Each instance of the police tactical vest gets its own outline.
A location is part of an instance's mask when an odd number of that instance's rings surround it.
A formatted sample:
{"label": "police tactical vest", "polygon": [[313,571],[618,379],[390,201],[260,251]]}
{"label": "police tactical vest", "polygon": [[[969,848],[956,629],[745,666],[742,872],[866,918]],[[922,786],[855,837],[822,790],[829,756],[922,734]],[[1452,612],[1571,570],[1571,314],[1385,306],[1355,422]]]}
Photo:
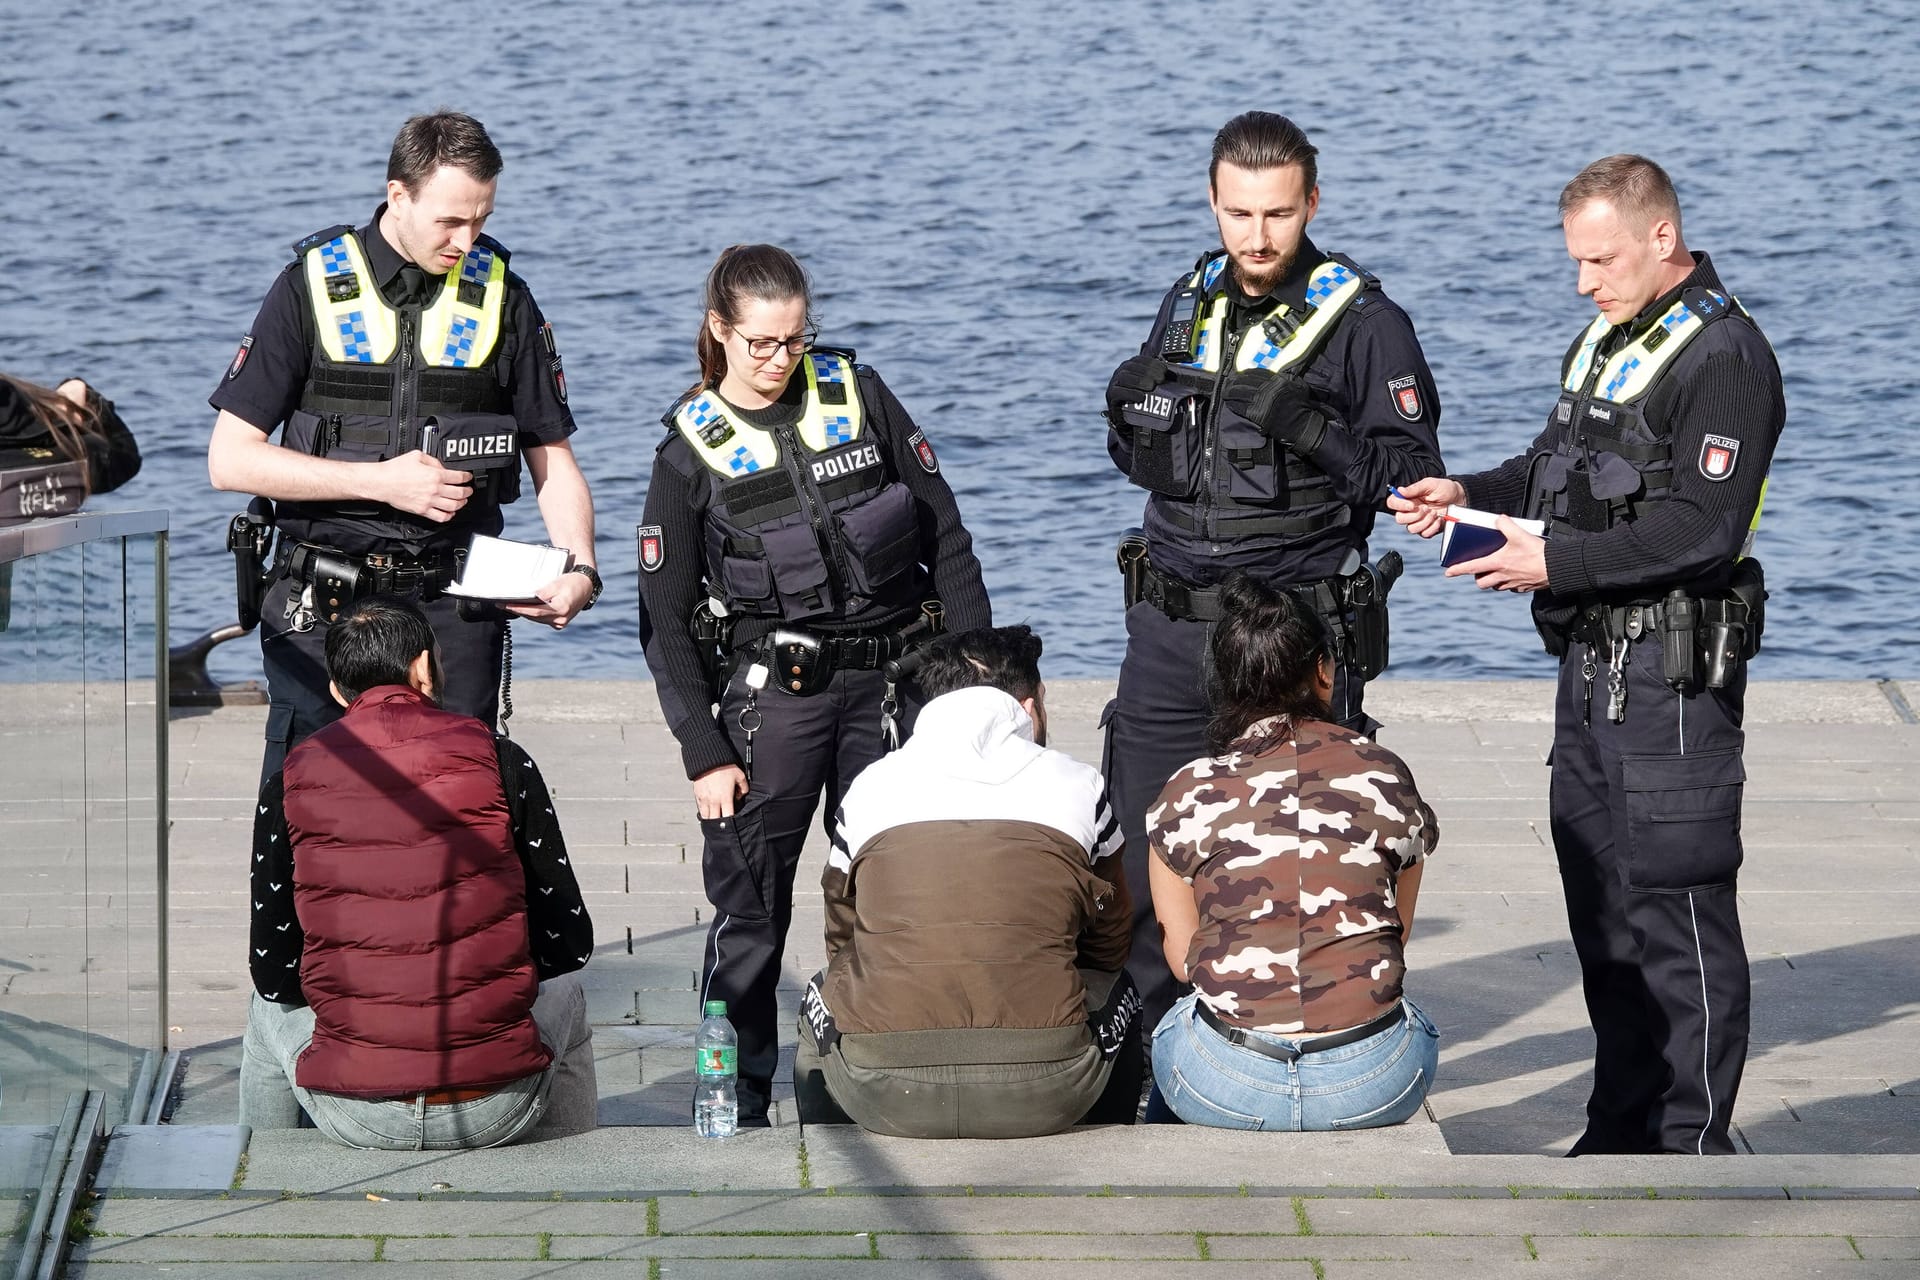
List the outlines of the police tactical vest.
{"label": "police tactical vest", "polygon": [[[454,521],[464,528],[483,521],[519,494],[519,455],[508,387],[506,312],[508,251],[488,237],[481,236],[427,304],[392,307],[383,297],[356,230],[341,225],[308,237],[296,245],[314,322],[315,344],[299,407],[287,422],[284,444],[316,456],[356,462],[381,462],[419,448],[433,453],[450,467],[474,472],[475,493]],[[434,531],[430,522],[372,504],[286,504],[295,518],[322,521],[342,516],[367,537],[407,539]]]}
{"label": "police tactical vest", "polygon": [[1333,255],[1312,272],[1301,311],[1275,300],[1240,334],[1228,330],[1232,304],[1225,282],[1226,253],[1221,250],[1202,258],[1185,285],[1203,292],[1192,361],[1172,366],[1177,375],[1124,413],[1132,432],[1131,480],[1165,499],[1163,511],[1175,526],[1202,537],[1274,536],[1287,539],[1306,538],[1347,524],[1351,510],[1335,498],[1331,478],[1310,462],[1296,456],[1218,401],[1218,388],[1230,374],[1254,370],[1302,372],[1323,347],[1347,309],[1368,290],[1378,289],[1378,279],[1341,255]]}
{"label": "police tactical vest", "polygon": [[799,421],[790,426],[760,428],[735,415],[712,388],[685,397],[665,418],[703,464],[710,486],[705,552],[708,580],[735,615],[777,617],[793,622],[853,615],[877,606],[904,606],[918,601],[919,525],[912,493],[892,476],[880,442],[866,431],[852,353],[819,348],[802,357],[806,391]]}
{"label": "police tactical vest", "polygon": [[[1675,466],[1671,437],[1649,424],[1645,412],[1648,398],[1682,352],[1709,327],[1734,316],[1751,321],[1736,300],[1704,287],[1690,287],[1650,326],[1603,358],[1600,353],[1615,328],[1603,315],[1593,318],[1567,366],[1562,389],[1550,416],[1555,448],[1532,459],[1526,511],[1552,525],[1582,532],[1599,532],[1638,517],[1649,504],[1665,499],[1671,490]],[[1751,526],[1757,527],[1760,513],[1757,505]]]}

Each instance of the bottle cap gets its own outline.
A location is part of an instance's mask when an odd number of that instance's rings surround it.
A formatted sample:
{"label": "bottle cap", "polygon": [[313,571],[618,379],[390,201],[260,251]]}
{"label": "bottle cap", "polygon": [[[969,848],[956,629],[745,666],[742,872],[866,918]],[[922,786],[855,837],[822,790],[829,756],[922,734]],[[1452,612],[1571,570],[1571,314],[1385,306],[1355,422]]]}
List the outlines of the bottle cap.
{"label": "bottle cap", "polygon": [[722,1000],[710,1000],[705,1002],[704,1009],[705,1016],[712,1017],[726,1017],[727,1009],[726,1002]]}

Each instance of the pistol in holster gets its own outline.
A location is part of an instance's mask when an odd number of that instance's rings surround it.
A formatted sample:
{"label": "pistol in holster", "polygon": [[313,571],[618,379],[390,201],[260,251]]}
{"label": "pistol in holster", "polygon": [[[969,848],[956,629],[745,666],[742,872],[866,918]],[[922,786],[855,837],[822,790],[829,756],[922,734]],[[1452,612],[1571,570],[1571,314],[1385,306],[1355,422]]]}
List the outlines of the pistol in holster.
{"label": "pistol in holster", "polygon": [[1143,599],[1148,569],[1148,543],[1142,528],[1132,527],[1123,531],[1116,549],[1116,560],[1123,582],[1123,606],[1128,609]]}
{"label": "pistol in holster", "polygon": [[268,586],[269,553],[275,529],[275,511],[270,499],[255,497],[244,512],[233,517],[227,531],[227,548],[235,558],[236,604],[239,624],[244,631],[251,631],[259,624],[262,603]]}
{"label": "pistol in holster", "polygon": [[1348,666],[1360,680],[1367,681],[1376,678],[1389,664],[1389,628],[1387,598],[1404,569],[1404,560],[1397,551],[1388,551],[1371,564],[1363,563],[1342,581],[1342,594],[1350,619]]}
{"label": "pistol in holster", "polygon": [[1760,563],[1750,558],[1739,561],[1723,594],[1711,597],[1693,597],[1681,588],[1670,593],[1661,606],[1662,676],[1669,686],[1682,693],[1692,691],[1697,683],[1708,689],[1724,689],[1735,679],[1745,661],[1759,653],[1764,622],[1764,574]]}

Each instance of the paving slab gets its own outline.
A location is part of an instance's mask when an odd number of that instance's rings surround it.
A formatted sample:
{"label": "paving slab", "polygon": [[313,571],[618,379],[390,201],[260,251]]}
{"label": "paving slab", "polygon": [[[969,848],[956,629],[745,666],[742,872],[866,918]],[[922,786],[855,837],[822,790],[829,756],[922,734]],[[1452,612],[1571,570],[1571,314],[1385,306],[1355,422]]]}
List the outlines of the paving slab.
{"label": "paving slab", "polygon": [[[1385,1129],[1329,1134],[1244,1133],[1189,1126],[1090,1127],[1039,1139],[923,1141],[884,1137],[849,1126],[814,1126],[806,1129],[810,1173],[814,1186],[848,1188],[910,1186],[1118,1187],[1267,1184],[1327,1165],[1389,1169],[1410,1158],[1445,1156],[1446,1150],[1438,1125],[1423,1121]],[[1298,1180],[1315,1181],[1311,1171]]]}
{"label": "paving slab", "polygon": [[191,1194],[198,1192],[224,1192],[232,1186],[252,1130],[243,1125],[117,1125],[111,1133],[94,1182],[97,1195]]}
{"label": "paving slab", "polygon": [[826,1194],[811,1192],[787,1197],[727,1196],[663,1197],[658,1200],[658,1223],[662,1233],[707,1233],[749,1231],[860,1231],[973,1234],[996,1232],[1136,1233],[1214,1231],[1297,1232],[1298,1217],[1291,1198],[1226,1196],[1014,1195],[976,1194],[971,1196]]}
{"label": "paving slab", "polygon": [[559,1139],[477,1151],[451,1152],[378,1152],[341,1148],[314,1130],[255,1132],[241,1189],[248,1193],[345,1194],[371,1192],[409,1195],[431,1193],[440,1182],[459,1192],[620,1194],[631,1190],[710,1189],[798,1189],[800,1185],[800,1134],[796,1127],[744,1131],[725,1141],[701,1139],[688,1128],[603,1129]]}

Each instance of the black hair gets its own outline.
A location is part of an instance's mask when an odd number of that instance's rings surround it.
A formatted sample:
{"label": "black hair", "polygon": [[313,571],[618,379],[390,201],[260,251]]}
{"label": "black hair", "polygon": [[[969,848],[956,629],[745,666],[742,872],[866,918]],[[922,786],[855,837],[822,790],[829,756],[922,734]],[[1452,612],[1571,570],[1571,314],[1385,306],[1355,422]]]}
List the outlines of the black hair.
{"label": "black hair", "polygon": [[1026,624],[982,629],[938,637],[921,651],[924,656],[916,681],[927,700],[963,688],[987,686],[999,689],[1020,701],[1035,697],[1040,684],[1039,661],[1043,647],[1041,639]]}
{"label": "black hair", "polygon": [[399,181],[413,194],[443,165],[459,169],[478,181],[487,183],[496,179],[503,166],[502,156],[479,120],[460,112],[442,110],[408,119],[396,135],[388,162],[387,179]]}
{"label": "black hair", "polygon": [[1286,117],[1270,112],[1253,110],[1235,117],[1220,129],[1214,139],[1209,170],[1209,189],[1213,188],[1219,167],[1223,162],[1248,171],[1258,171],[1298,164],[1303,168],[1305,191],[1310,193],[1317,184],[1317,149],[1298,126]]}
{"label": "black hair", "polygon": [[770,244],[732,245],[722,250],[708,274],[704,292],[704,304],[695,345],[701,379],[695,390],[718,387],[727,370],[724,344],[714,338],[707,324],[707,312],[715,314],[730,327],[738,325],[748,299],[780,303],[797,298],[805,302],[809,325],[812,319],[811,283],[805,271],[789,251]]}
{"label": "black hair", "polygon": [[355,603],[328,630],[325,640],[325,658],[328,676],[349,704],[366,690],[383,685],[408,685],[411,664],[423,650],[430,655],[436,695],[440,692],[436,640],[427,616],[412,601],[392,596],[374,596]]}
{"label": "black hair", "polygon": [[1211,749],[1222,753],[1255,722],[1279,714],[1300,718],[1328,719],[1332,713],[1316,690],[1315,680],[1321,661],[1331,655],[1331,641],[1324,623],[1314,611],[1294,595],[1237,571],[1221,582],[1222,615],[1211,636],[1208,693],[1212,713],[1207,733]]}

